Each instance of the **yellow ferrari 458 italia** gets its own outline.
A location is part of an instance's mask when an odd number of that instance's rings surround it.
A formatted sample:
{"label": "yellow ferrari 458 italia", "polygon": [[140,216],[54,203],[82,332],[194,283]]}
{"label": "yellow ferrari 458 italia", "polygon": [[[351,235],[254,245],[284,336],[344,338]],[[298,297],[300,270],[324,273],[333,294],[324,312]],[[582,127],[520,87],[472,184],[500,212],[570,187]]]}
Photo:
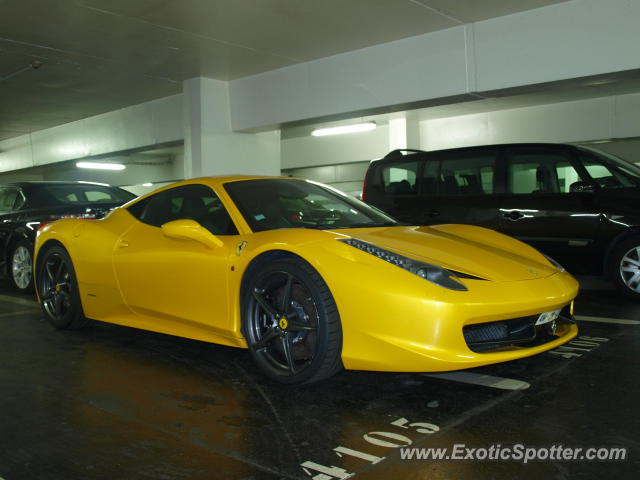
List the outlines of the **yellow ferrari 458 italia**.
{"label": "yellow ferrari 458 italia", "polygon": [[90,319],[248,349],[257,366],[273,380],[290,384],[314,382],[328,377],[343,369],[414,372],[448,371],[507,361],[543,352],[565,343],[578,334],[571,310],[579,285],[561,266],[524,243],[487,229],[466,225],[404,226],[378,210],[327,186],[301,179],[270,177],[229,176],[194,179],[177,183],[126,203],[101,220],[63,219],[44,226],[38,233],[34,266],[38,298],[45,314],[56,329],[80,328]]}

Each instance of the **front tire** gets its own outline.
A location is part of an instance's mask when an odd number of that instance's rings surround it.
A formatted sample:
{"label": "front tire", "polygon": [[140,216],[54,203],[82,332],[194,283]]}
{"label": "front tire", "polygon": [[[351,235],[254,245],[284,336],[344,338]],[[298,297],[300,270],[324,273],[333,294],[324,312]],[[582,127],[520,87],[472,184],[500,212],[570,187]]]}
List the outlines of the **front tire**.
{"label": "front tire", "polygon": [[14,289],[22,293],[26,293],[32,291],[33,287],[33,267],[32,258],[33,246],[28,240],[20,240],[14,247],[10,254],[11,268],[11,281]]}
{"label": "front tire", "polygon": [[83,327],[88,323],[88,319],[84,316],[78,288],[77,280],[71,259],[65,249],[59,246],[54,246],[43,252],[42,259],[38,261],[37,286],[41,307],[49,322],[57,329],[78,329]]}
{"label": "front tire", "polygon": [[640,236],[633,236],[621,242],[614,250],[611,257],[611,274],[615,287],[623,294],[628,297],[635,299],[640,299]]}
{"label": "front tire", "polygon": [[252,358],[259,368],[270,378],[283,384],[299,384],[316,382],[329,377],[341,370],[342,332],[338,310],[329,288],[315,269],[302,259],[291,258],[270,263],[260,268],[249,281],[243,301],[243,333],[247,341]]}

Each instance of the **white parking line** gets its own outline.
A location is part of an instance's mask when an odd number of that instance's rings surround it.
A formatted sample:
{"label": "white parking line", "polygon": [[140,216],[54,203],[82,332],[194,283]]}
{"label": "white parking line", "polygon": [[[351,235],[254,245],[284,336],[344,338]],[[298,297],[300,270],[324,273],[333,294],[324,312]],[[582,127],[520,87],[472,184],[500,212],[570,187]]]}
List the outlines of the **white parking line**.
{"label": "white parking line", "polygon": [[576,315],[575,318],[579,321],[606,323],[622,324],[631,325],[639,325],[640,321],[634,320],[622,319],[603,317],[586,316]]}
{"label": "white parking line", "polygon": [[33,306],[37,304],[38,303],[34,300],[29,299],[25,298],[13,297],[14,296],[4,295],[0,294],[0,301],[3,301],[16,304],[23,305]]}
{"label": "white parking line", "polygon": [[491,387],[506,390],[523,390],[529,388],[530,384],[526,382],[518,380],[494,376],[478,374],[471,372],[444,372],[442,373],[438,373],[422,374],[425,376],[466,383]]}

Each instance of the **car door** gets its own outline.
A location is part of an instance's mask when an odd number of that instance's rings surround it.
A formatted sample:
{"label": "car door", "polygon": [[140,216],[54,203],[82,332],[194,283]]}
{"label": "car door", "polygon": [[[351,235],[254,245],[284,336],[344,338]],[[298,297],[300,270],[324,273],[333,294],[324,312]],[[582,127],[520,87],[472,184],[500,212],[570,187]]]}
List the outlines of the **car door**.
{"label": "car door", "polygon": [[[129,212],[139,220],[116,241],[114,256],[114,268],[125,303],[136,313],[153,321],[167,324],[182,323],[185,327],[196,326],[209,328],[223,335],[230,329],[228,278],[230,273],[229,258],[235,249],[237,230],[220,200],[211,188],[204,185],[194,184],[166,190],[145,199],[129,207]],[[223,245],[213,248],[195,240],[170,238],[164,234],[161,225],[179,219],[195,220],[212,233],[221,241]]]}
{"label": "car door", "polygon": [[588,181],[570,150],[559,147],[547,146],[513,146],[506,149],[506,174],[508,194],[504,195],[500,208],[500,231],[524,241],[556,259],[572,272],[581,273],[590,269],[588,265],[594,256],[601,255],[594,241],[601,223],[600,215],[596,207],[592,193],[571,192],[571,184]]}
{"label": "car door", "polygon": [[412,200],[417,209],[413,214],[418,223],[426,225],[450,223],[461,223],[478,225],[490,228],[498,228],[498,201],[496,197],[496,177],[497,149],[469,149],[430,153],[424,156],[424,167],[419,170],[417,196]]}

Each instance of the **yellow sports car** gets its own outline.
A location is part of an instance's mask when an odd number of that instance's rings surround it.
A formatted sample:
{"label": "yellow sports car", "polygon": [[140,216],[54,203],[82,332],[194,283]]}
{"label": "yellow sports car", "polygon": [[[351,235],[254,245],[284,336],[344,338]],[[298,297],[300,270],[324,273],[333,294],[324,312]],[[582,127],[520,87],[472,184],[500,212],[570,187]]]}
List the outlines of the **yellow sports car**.
{"label": "yellow sports car", "polygon": [[405,226],[381,212],[330,187],[300,179],[269,177],[232,176],[193,179],[175,184],[129,202],[100,220],[63,219],[44,226],[38,233],[34,266],[38,298],[46,315],[55,328],[79,328],[91,319],[248,349],[259,368],[272,379],[289,384],[318,381],[344,369],[420,372],[455,370],[511,360],[543,352],[567,342],[578,333],[571,310],[579,285],[562,267],[525,244],[491,230],[467,225]]}

